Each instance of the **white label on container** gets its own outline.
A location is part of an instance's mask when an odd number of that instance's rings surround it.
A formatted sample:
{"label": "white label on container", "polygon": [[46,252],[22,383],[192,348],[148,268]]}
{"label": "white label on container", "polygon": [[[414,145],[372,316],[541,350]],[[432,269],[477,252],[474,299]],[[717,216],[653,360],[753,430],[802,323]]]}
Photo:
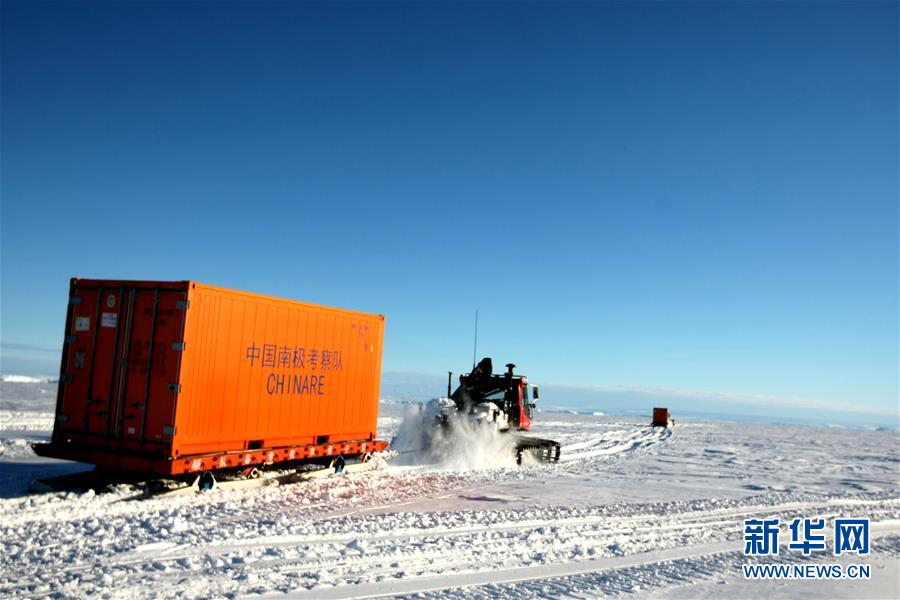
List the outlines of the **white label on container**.
{"label": "white label on container", "polygon": [[81,331],[88,331],[90,328],[90,317],[85,316],[83,317],[76,317],[75,324],[74,328],[76,332]]}
{"label": "white label on container", "polygon": [[127,430],[127,434],[131,435],[135,434],[135,428],[133,427],[128,427]]}
{"label": "white label on container", "polygon": [[114,328],[117,326],[117,313],[107,312],[102,313],[101,327],[105,327]]}

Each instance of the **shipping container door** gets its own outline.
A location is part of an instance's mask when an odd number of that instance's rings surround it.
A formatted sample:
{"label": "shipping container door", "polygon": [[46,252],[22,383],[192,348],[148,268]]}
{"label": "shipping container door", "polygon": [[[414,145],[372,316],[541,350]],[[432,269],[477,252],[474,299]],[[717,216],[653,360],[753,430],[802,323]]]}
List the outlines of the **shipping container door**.
{"label": "shipping container door", "polygon": [[76,432],[104,438],[129,438],[165,441],[172,436],[165,436],[164,425],[157,425],[146,415],[151,402],[168,426],[172,421],[184,319],[185,293],[180,291],[145,289],[134,287],[80,287],[75,285],[72,295],[73,311],[68,323],[58,413],[57,417],[64,432]]}
{"label": "shipping container door", "polygon": [[63,422],[64,430],[107,437],[113,424],[115,381],[120,364],[119,351],[125,341],[122,336],[123,323],[129,313],[128,292],[122,287],[108,288],[103,287],[89,288],[74,287],[70,301],[74,306],[66,337],[67,346],[66,363],[60,384],[66,387],[61,391],[62,401],[57,418]]}
{"label": "shipping container door", "polygon": [[57,427],[64,432],[84,432],[87,428],[87,417],[91,392],[92,370],[94,351],[98,337],[97,324],[101,310],[100,297],[103,289],[78,289],[72,286],[69,300],[71,311],[67,324],[65,340],[65,347],[61,372],[59,396],[57,411]]}
{"label": "shipping container door", "polygon": [[152,289],[135,290],[133,298],[132,321],[129,328],[126,363],[119,390],[117,394],[115,434],[117,438],[140,439],[140,431],[147,403],[146,397],[150,389],[152,374],[150,363],[153,357],[154,345],[154,324],[158,307],[159,290]]}
{"label": "shipping container door", "polygon": [[134,305],[134,323],[131,331],[127,362],[120,395],[117,434],[119,438],[153,442],[169,442],[174,434],[174,406],[179,392],[178,375],[181,353],[184,348],[183,333],[186,299],[185,293],[180,291],[153,289],[144,289],[137,292]]}

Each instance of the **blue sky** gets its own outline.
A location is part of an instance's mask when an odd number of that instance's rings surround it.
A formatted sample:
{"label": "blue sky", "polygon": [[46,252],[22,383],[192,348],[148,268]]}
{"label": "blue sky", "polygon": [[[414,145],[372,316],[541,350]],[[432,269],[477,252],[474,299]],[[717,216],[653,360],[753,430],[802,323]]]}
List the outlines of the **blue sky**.
{"label": "blue sky", "polygon": [[2,2],[0,304],[3,372],[56,370],[52,351],[60,345],[69,276],[186,279],[388,315],[384,370],[435,373],[469,367],[474,310],[480,310],[479,354],[517,363],[534,378],[562,385],[693,390],[897,412],[898,386],[898,8],[897,2],[268,4],[260,3],[20,3]]}

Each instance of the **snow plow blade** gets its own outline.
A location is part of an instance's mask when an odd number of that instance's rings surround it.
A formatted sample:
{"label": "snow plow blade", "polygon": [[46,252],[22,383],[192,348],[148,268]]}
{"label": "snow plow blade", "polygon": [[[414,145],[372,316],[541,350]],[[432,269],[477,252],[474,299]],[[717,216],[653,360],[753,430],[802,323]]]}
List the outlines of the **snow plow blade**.
{"label": "snow plow blade", "polygon": [[520,437],[517,441],[515,449],[516,455],[516,462],[520,465],[526,460],[531,460],[540,463],[556,463],[559,461],[561,450],[560,444],[556,441],[538,438]]}

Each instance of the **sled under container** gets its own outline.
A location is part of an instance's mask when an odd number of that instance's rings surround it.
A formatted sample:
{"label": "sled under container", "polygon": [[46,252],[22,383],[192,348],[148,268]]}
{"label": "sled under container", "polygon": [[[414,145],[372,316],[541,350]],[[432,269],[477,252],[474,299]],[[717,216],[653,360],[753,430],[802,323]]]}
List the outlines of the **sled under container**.
{"label": "sled under container", "polygon": [[375,439],[379,397],[384,317],[221,288],[190,281],[167,282],[71,279],[54,428],[51,442],[33,446],[39,455],[170,476],[203,471],[246,468],[285,461],[322,461],[331,456],[357,456],[384,449],[388,443]]}

